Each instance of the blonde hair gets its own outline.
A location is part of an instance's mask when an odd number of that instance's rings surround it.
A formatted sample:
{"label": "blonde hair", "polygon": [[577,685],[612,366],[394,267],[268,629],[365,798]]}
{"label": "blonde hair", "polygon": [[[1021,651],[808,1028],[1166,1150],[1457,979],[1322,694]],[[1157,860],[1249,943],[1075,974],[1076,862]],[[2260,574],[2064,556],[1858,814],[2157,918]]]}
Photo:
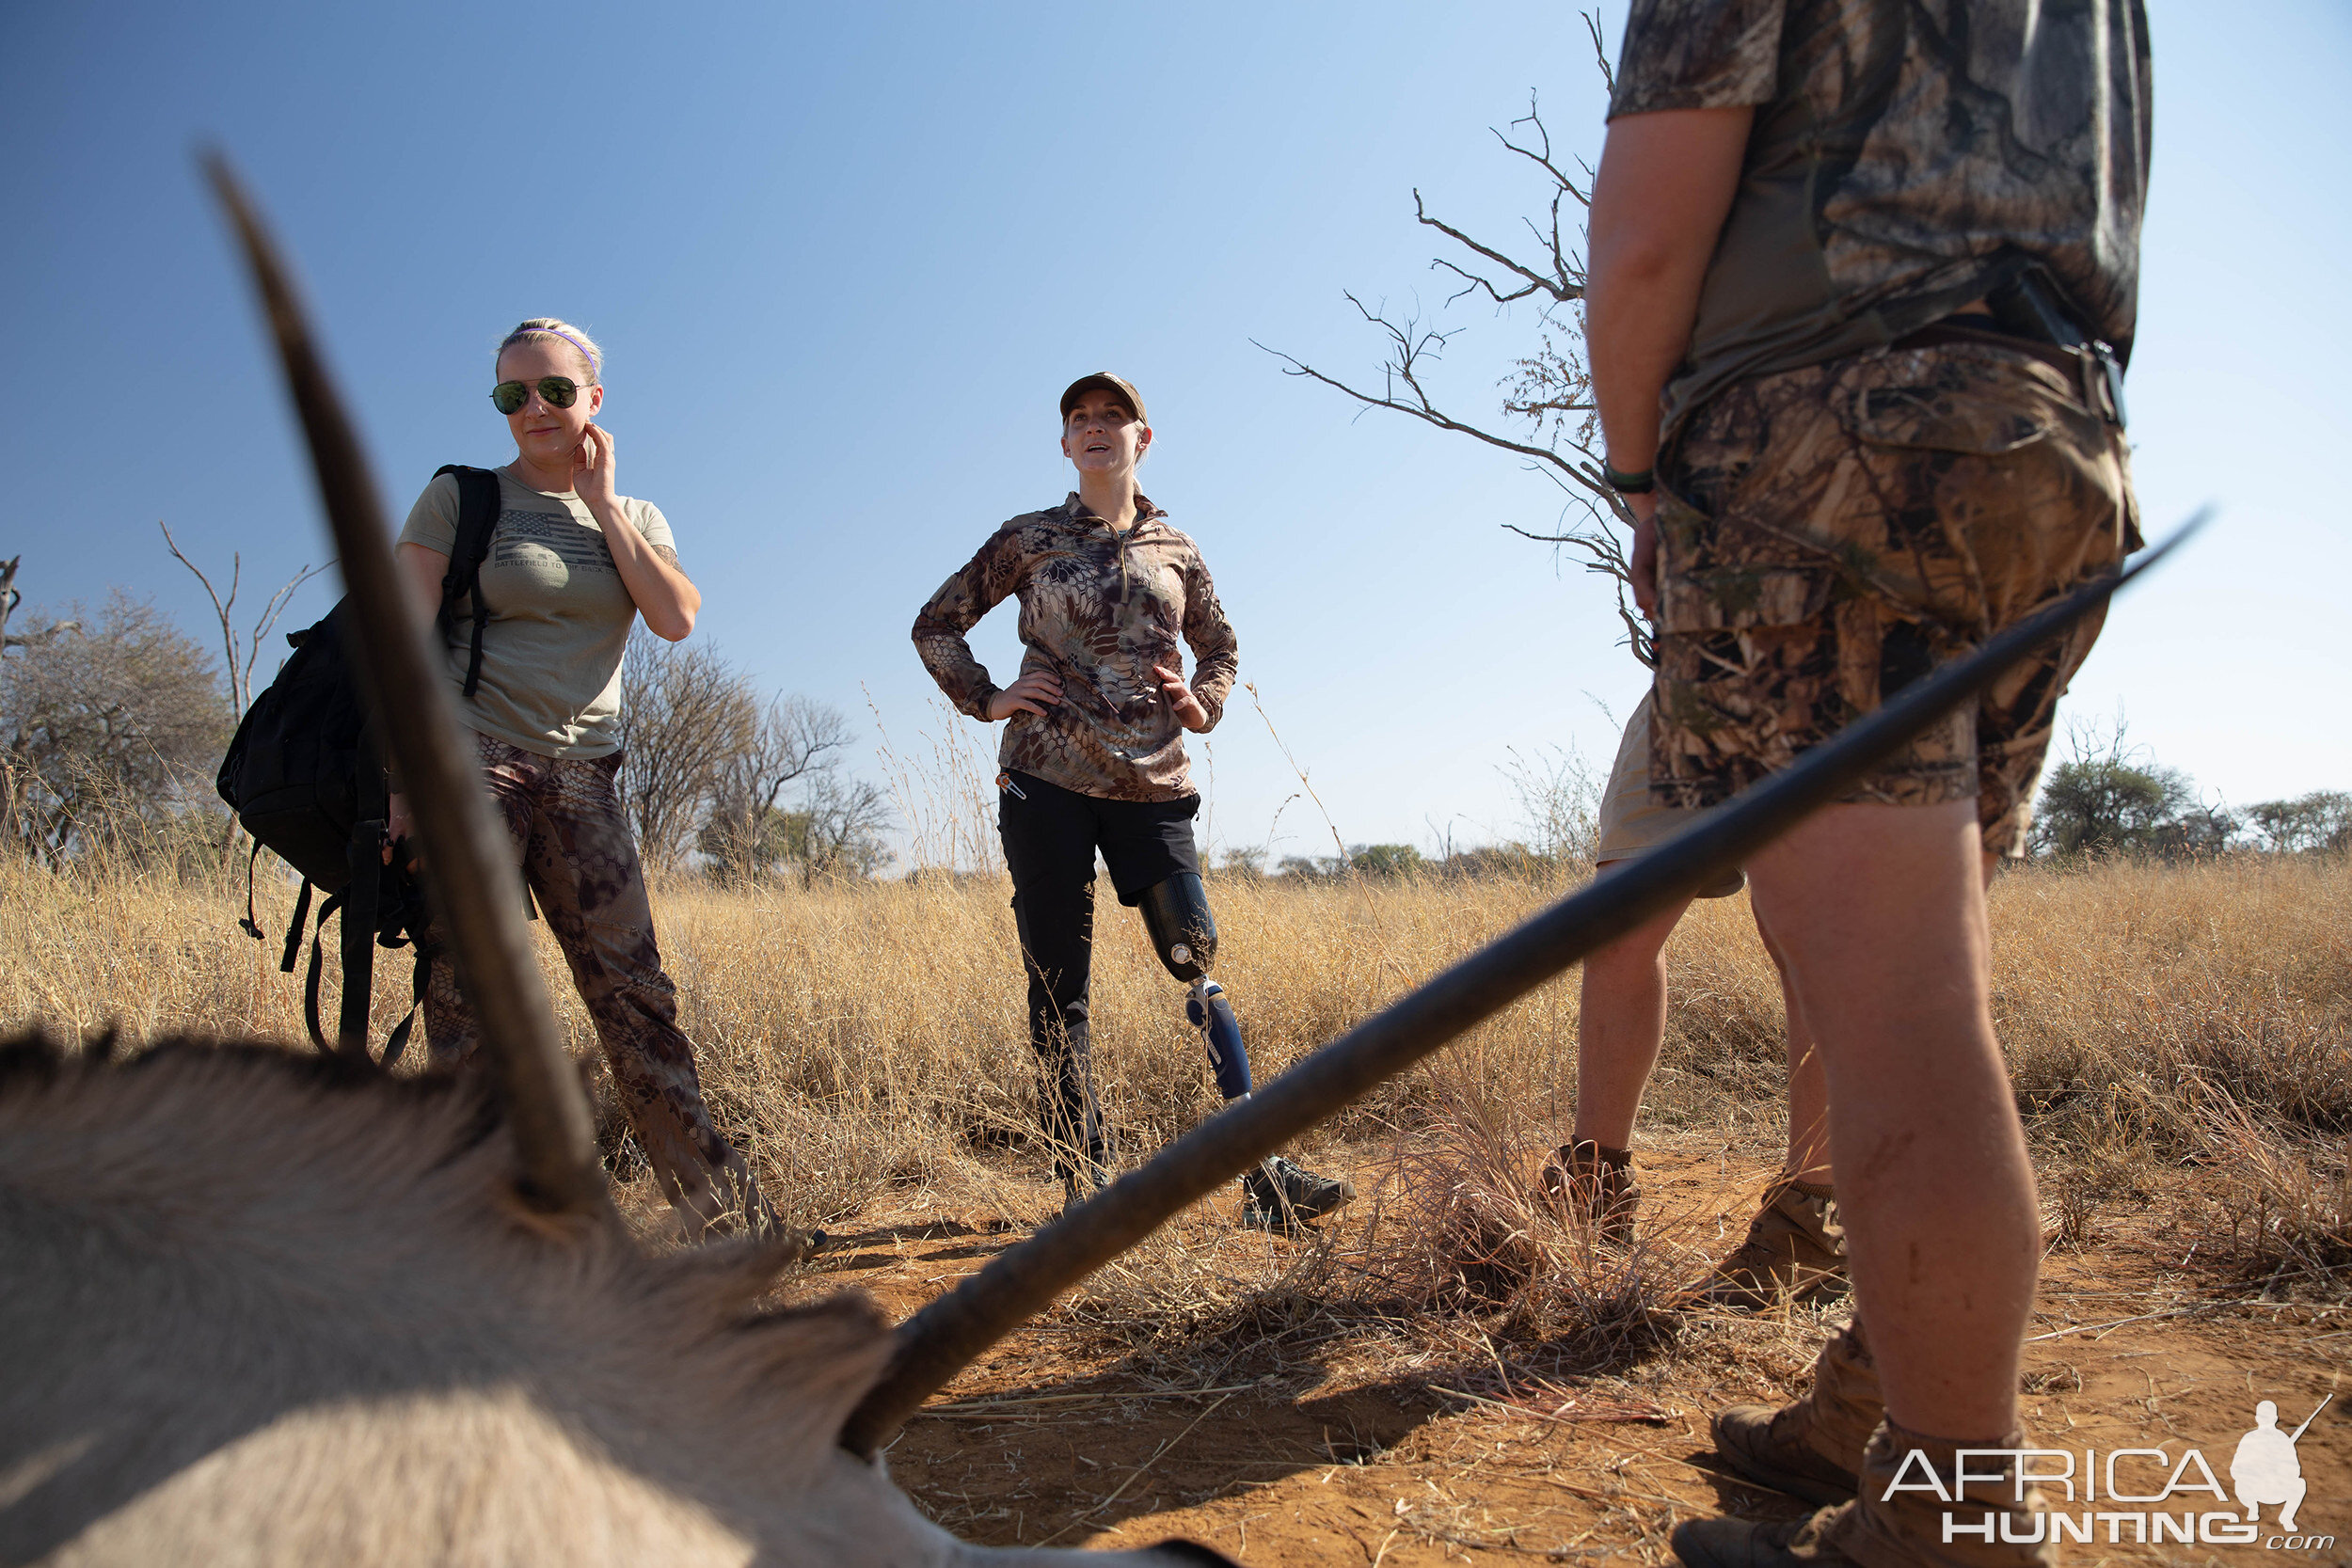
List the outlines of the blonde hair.
{"label": "blonde hair", "polygon": [[531,318],[523,321],[501,341],[494,358],[494,375],[497,356],[517,342],[548,339],[562,340],[580,355],[587,368],[586,385],[600,384],[602,351],[584,330],[556,318]]}

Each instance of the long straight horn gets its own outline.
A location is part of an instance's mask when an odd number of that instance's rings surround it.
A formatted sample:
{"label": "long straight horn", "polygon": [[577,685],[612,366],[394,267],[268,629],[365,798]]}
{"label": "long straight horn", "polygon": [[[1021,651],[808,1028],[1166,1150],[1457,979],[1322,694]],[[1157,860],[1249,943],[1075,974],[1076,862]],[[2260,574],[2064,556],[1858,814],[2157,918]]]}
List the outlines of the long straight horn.
{"label": "long straight horn", "polygon": [[596,1157],[590,1107],[567,1055],[519,911],[507,840],[493,825],[477,769],[461,748],[440,661],[433,658],[396,571],[378,495],[357,436],[317,354],[285,267],[243,188],[221,156],[208,153],[202,163],[217,198],[233,224],[270,324],[292,397],[303,425],[348,594],[350,646],[361,685],[400,770],[423,843],[462,982],[477,1013],[496,1087],[519,1148],[523,1186],[534,1202],[560,1212],[602,1210],[610,1203]]}
{"label": "long straight horn", "polygon": [[1200,1125],[1095,1198],[1002,1255],[901,1326],[891,1366],[845,1423],[840,1443],[854,1452],[870,1455],[933,1392],[1055,1297],[1202,1196],[1662,909],[1745,861],[1798,821],[1838,796],[1947,710],[1984,689],[2013,662],[2087,615],[2203,524],[2202,512],[2129,571],[2085,586],[1899,693],[1884,706],[1612,876],[1598,879],[1461,960],[1242,1101]]}

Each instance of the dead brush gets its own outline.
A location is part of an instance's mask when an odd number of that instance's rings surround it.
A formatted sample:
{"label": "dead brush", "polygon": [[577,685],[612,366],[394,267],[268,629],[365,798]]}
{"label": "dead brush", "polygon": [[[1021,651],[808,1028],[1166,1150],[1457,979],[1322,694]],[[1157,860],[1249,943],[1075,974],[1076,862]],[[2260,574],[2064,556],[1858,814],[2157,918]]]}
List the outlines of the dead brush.
{"label": "dead brush", "polygon": [[1343,1288],[1340,1228],[1311,1231],[1292,1242],[1277,1241],[1260,1232],[1237,1229],[1203,1205],[1107,1265],[1055,1307],[1051,1319],[1098,1347],[1125,1354],[1123,1371],[1157,1383],[1204,1387],[1246,1378],[1279,1378],[1298,1369],[1305,1349],[1347,1333],[1364,1315],[1363,1304]]}
{"label": "dead brush", "polygon": [[1613,1242],[1590,1218],[1557,1208],[1541,1190],[1538,1171],[1553,1139],[1550,1127],[1484,1095],[1443,1067],[1434,1070],[1436,1111],[1422,1126],[1394,1138],[1377,1181],[1366,1243],[1355,1265],[1395,1311],[1472,1317],[1486,1338],[1511,1342],[1549,1371],[1588,1372],[1621,1367],[1672,1342],[1680,1329],[1677,1308],[1704,1262],[1687,1242],[1696,1228],[1691,1217],[1647,1206],[1639,1216],[1630,1241]]}
{"label": "dead brush", "polygon": [[2200,1249],[2210,1265],[2225,1270],[2233,1284],[2257,1286],[2262,1298],[2352,1301],[2352,1161],[2344,1146],[2300,1139],[2263,1123],[2223,1087],[2208,1083],[2200,1097],[2201,1118],[2208,1128],[2209,1153],[2200,1188],[2187,1201]]}

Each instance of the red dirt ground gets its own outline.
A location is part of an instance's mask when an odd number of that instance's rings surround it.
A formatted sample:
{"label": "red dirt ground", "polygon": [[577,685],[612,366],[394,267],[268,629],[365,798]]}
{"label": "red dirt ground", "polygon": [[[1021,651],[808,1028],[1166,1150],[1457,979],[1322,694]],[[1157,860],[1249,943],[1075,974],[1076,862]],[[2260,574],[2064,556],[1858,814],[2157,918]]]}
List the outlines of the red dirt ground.
{"label": "red dirt ground", "polygon": [[[1796,1388],[1834,1311],[1762,1323],[1696,1319],[1677,1339],[1604,1375],[1562,1379],[1510,1404],[1473,1328],[1323,1318],[1235,1331],[1195,1353],[1137,1352],[1059,1314],[1009,1339],[932,1401],[888,1452],[894,1475],[934,1517],[970,1541],[991,1544],[1133,1545],[1187,1536],[1249,1564],[1407,1564],[1518,1560],[1665,1562],[1675,1523],[1723,1510],[1761,1517],[1794,1517],[1803,1505],[1737,1481],[1711,1457],[1706,1413],[1725,1402],[1778,1402]],[[2352,1562],[2352,1309],[2327,1304],[2233,1301],[2225,1283],[2184,1271],[2185,1243],[2154,1207],[2102,1221],[2085,1248],[2047,1259],[2022,1398],[2026,1429],[2050,1448],[2162,1449],[2172,1463],[2196,1447],[2226,1485],[2230,1457],[2262,1397],[2276,1401],[2287,1428],[2334,1394],[2297,1449],[2309,1490],[2297,1528],[2333,1541],[2315,1549],[2132,1544],[2065,1546],[2067,1563]],[[820,1285],[858,1285],[903,1316],[1026,1232],[1055,1196],[1041,1181],[1030,1214],[939,1205],[918,1194],[856,1216],[820,1260]],[[1652,1205],[1715,1203],[1760,1187],[1763,1172],[1725,1187],[1722,1149],[1645,1156]],[[2233,1507],[2201,1492],[2172,1506]]]}

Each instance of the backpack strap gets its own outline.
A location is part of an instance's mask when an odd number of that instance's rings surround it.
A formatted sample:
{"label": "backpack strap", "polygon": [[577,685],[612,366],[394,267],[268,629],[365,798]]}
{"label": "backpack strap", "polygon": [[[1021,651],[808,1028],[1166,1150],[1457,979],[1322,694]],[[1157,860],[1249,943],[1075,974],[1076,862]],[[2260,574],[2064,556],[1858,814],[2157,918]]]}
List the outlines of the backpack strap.
{"label": "backpack strap", "polygon": [[305,990],[305,1020],[313,1045],[323,1054],[330,1054],[333,1051],[323,1031],[320,1006],[323,958],[322,945],[326,923],[342,908],[342,894],[338,893],[327,897],[319,907],[316,930],[313,935]]}
{"label": "backpack strap", "polygon": [[455,476],[460,497],[459,516],[448,570],[442,581],[441,601],[436,621],[446,641],[453,635],[456,608],[459,600],[470,597],[471,630],[468,672],[462,693],[469,700],[476,695],[483,660],[483,636],[489,613],[479,579],[502,503],[498,474],[490,470],[452,464],[437,470],[436,478],[447,473]]}
{"label": "backpack strap", "polygon": [[306,878],[302,883],[294,911],[286,933],[280,965],[281,973],[292,974],[294,970],[312,901],[313,884]]}
{"label": "backpack strap", "polygon": [[248,879],[246,910],[244,918],[237,924],[256,941],[264,941],[264,935],[257,922],[255,912],[255,875],[258,856],[262,847],[261,841],[256,837],[248,856]]}
{"label": "backpack strap", "polygon": [[380,1061],[382,1067],[389,1069],[398,1061],[410,1038],[414,1022],[427,990],[434,960],[429,944],[421,942],[417,944],[412,974],[412,1006],[388,1036]]}
{"label": "backpack strap", "polygon": [[341,937],[342,973],[337,1044],[341,1052],[363,1057],[367,1054],[373,980],[373,958],[382,882],[381,847],[385,824],[379,817],[357,823],[349,851],[354,876],[341,895],[342,923]]}

